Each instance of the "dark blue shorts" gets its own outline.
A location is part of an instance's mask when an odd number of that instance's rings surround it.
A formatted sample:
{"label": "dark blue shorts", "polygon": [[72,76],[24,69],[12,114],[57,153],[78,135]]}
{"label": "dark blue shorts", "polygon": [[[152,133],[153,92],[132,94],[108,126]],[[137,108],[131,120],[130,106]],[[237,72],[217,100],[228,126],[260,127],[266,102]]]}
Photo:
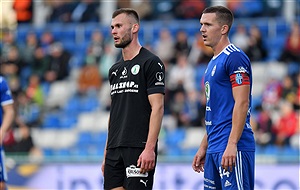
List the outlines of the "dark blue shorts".
{"label": "dark blue shorts", "polygon": [[155,169],[145,174],[139,174],[139,168],[136,167],[138,159],[144,148],[121,147],[117,147],[119,148],[108,149],[106,153],[104,172],[104,189],[110,189],[123,186],[127,190],[151,190],[153,187],[153,183]]}
{"label": "dark blue shorts", "polygon": [[222,189],[231,190],[254,190],[254,179],[255,157],[255,152],[251,151],[252,152],[242,151],[238,151],[237,154],[236,165],[232,172],[224,170],[221,166],[223,152],[210,154],[207,153],[204,168],[204,189],[210,190],[214,189],[218,190]]}

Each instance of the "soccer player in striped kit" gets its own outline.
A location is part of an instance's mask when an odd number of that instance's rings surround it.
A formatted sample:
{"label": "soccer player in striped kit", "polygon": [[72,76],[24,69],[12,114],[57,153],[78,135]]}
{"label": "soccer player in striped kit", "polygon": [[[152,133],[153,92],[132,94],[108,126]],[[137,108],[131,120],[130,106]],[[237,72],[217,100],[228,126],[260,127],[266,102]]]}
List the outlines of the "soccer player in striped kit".
{"label": "soccer player in striped kit", "polygon": [[239,48],[230,42],[228,35],[234,19],[232,12],[228,8],[221,6],[208,7],[204,10],[200,20],[201,27],[200,31],[202,35],[205,45],[212,48],[214,54],[207,67],[204,78],[206,97],[206,115],[205,119],[206,127],[206,133],[194,158],[192,165],[195,172],[204,172],[204,189],[245,189],[249,190],[254,189],[255,148],[254,134],[250,125],[252,74],[250,61],[246,54]]}

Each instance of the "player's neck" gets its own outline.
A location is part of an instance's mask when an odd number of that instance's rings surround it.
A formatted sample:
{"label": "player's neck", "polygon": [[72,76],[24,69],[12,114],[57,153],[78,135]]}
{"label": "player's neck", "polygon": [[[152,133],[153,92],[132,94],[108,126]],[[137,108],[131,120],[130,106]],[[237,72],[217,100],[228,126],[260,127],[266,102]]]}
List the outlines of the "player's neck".
{"label": "player's neck", "polygon": [[128,46],[122,49],[122,53],[123,59],[124,61],[131,60],[139,54],[141,47],[142,47],[138,41],[132,41]]}
{"label": "player's neck", "polygon": [[213,49],[212,47],[214,54],[214,56],[216,56],[220,54],[220,52],[222,52],[226,46],[227,47],[230,43],[230,42],[228,38],[224,39],[222,39]]}

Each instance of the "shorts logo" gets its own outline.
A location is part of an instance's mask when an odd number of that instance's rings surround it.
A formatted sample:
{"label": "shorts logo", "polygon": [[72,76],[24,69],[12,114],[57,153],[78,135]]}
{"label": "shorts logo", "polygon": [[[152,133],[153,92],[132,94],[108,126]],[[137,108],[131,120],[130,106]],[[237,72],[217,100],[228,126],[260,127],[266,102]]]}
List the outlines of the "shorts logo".
{"label": "shorts logo", "polygon": [[148,180],[142,181],[144,180],[140,179],[140,182],[144,184],[145,186],[146,188],[147,186],[147,184]]}
{"label": "shorts logo", "polygon": [[231,183],[227,180],[226,179],[224,186],[226,187],[231,186]]}
{"label": "shorts logo", "polygon": [[140,69],[140,66],[138,65],[134,65],[131,69],[131,73],[134,75],[138,74]]}
{"label": "shorts logo", "polygon": [[126,174],[127,178],[132,177],[148,177],[148,172],[144,173],[145,174],[140,173],[140,168],[136,168],[136,166],[132,165],[130,165],[130,166],[126,168]]}

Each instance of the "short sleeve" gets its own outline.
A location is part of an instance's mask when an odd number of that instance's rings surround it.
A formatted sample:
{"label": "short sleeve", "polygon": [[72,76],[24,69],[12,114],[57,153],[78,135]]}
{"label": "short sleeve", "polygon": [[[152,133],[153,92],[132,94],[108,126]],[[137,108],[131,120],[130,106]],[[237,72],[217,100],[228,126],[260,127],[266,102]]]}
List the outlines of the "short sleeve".
{"label": "short sleeve", "polygon": [[163,63],[159,58],[155,56],[151,59],[149,61],[146,65],[145,71],[146,71],[145,75],[147,83],[147,91],[148,95],[156,93],[160,93],[165,94],[165,67]]}

